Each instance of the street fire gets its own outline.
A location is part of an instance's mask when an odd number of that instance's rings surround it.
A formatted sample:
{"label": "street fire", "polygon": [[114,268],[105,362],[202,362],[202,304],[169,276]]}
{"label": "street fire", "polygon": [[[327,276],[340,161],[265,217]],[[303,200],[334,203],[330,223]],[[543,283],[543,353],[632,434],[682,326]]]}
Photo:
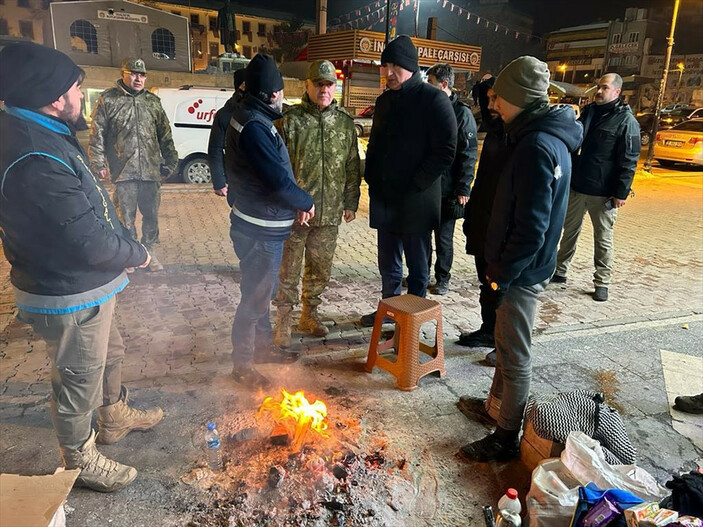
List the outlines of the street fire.
{"label": "street fire", "polygon": [[259,413],[268,412],[277,423],[292,423],[294,427],[292,447],[293,452],[299,452],[308,430],[313,430],[323,437],[328,437],[327,430],[327,407],[323,401],[315,400],[312,404],[306,399],[304,391],[299,391],[294,394],[290,394],[285,389],[281,389],[281,400],[276,400],[272,397],[266,397],[259,409]]}

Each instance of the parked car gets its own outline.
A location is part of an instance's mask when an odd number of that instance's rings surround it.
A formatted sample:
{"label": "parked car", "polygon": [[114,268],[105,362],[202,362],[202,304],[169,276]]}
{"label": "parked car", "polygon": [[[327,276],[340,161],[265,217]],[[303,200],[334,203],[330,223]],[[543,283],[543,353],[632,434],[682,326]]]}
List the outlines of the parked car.
{"label": "parked car", "polygon": [[682,108],[685,108],[692,107],[690,104],[686,103],[674,103],[669,105],[662,108],[660,112],[662,114],[666,114],[670,113],[675,110]]}
{"label": "parked car", "polygon": [[697,165],[703,167],[703,118],[684,121],[668,130],[662,131],[657,133],[654,149],[654,158],[663,166],[668,167],[672,166],[676,163],[683,163]]}
{"label": "parked car", "polygon": [[695,107],[692,106],[688,107],[681,107],[674,110],[666,114],[662,114],[660,117],[660,121],[659,126],[661,129],[670,128],[677,124],[686,120],[696,109]]}
{"label": "parked car", "polygon": [[640,126],[640,134],[641,146],[648,146],[651,141],[651,132],[654,119],[654,113],[645,113],[636,115],[636,119]]}
{"label": "parked car", "polygon": [[703,118],[703,107],[698,107],[700,108],[697,108],[691,113],[687,116],[687,120],[699,118]]}
{"label": "parked car", "polygon": [[358,137],[364,137],[370,134],[375,106],[373,105],[367,107],[358,114],[353,117],[354,122]]}

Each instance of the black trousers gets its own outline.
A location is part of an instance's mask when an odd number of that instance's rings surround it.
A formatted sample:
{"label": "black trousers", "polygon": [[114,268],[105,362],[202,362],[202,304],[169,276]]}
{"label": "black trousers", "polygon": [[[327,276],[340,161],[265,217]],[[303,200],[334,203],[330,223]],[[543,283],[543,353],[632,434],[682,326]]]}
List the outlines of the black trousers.
{"label": "black trousers", "polygon": [[480,330],[486,333],[494,334],[496,319],[496,311],[502,299],[504,292],[500,291],[494,291],[490,286],[486,278],[486,272],[487,264],[483,256],[474,255],[475,265],[479,281],[481,282],[479,300],[481,311],[482,324]]}
{"label": "black trousers", "polygon": [[408,293],[425,298],[429,275],[428,260],[431,248],[431,231],[419,234],[397,234],[379,228],[377,241],[378,255],[378,265],[382,280],[382,298],[386,298],[400,295],[403,272],[402,260],[404,255],[409,272],[408,279]]}
{"label": "black trousers", "polygon": [[[435,276],[437,284],[448,283],[451,277],[450,271],[453,263],[454,252],[453,239],[456,219],[446,219],[442,218],[438,229],[434,230],[435,252],[436,256],[435,261]],[[431,269],[431,261],[432,257],[430,252],[430,271]]]}

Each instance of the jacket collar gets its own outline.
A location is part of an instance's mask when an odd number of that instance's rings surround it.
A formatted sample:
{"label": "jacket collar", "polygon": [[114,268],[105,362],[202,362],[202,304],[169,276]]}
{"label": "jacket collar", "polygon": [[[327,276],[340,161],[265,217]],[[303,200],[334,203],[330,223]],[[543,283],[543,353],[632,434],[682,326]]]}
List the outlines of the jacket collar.
{"label": "jacket collar", "polygon": [[124,83],[122,79],[117,80],[117,86],[127,95],[134,97],[138,96],[145,92],[145,88],[139,91],[135,91],[130,88],[126,85]]}
{"label": "jacket collar", "polygon": [[314,115],[318,115],[320,113],[324,113],[333,110],[336,106],[336,101],[333,99],[331,103],[328,107],[321,111],[318,106],[310,100],[309,96],[307,92],[303,95],[301,105],[305,110]]}
{"label": "jacket collar", "polygon": [[411,77],[402,84],[400,90],[396,90],[397,93],[402,93],[411,90],[424,83],[420,71],[415,71]]}
{"label": "jacket collar", "polygon": [[63,135],[72,136],[73,134],[71,128],[63,121],[57,118],[40,113],[24,108],[9,106],[6,105],[5,109],[8,114],[22,120],[32,122],[52,131]]}
{"label": "jacket collar", "polygon": [[249,109],[260,113],[272,121],[274,121],[282,117],[282,114],[277,111],[259,99],[248,94],[243,100],[243,104]]}

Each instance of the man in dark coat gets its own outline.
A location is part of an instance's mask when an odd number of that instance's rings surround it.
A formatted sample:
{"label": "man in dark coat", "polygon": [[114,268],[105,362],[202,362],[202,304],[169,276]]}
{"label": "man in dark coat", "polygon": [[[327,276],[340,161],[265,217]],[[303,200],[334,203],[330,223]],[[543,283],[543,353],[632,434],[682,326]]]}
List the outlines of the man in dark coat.
{"label": "man in dark coat", "polygon": [[[482,323],[479,329],[461,334],[457,344],[469,347],[494,347],[494,332],[496,317],[495,313],[502,296],[502,291],[493,291],[486,279],[486,263],[484,255],[484,247],[499,176],[508,158],[507,140],[502,119],[494,108],[495,94],[492,89],[496,77],[491,77],[480,84],[478,96],[482,118],[482,127],[486,132],[474,184],[469,201],[465,208],[465,218],[463,229],[467,239],[466,252],[473,255],[478,278],[481,284],[479,299]],[[495,365],[496,353],[494,349],[486,356],[486,363],[491,366]]]}
{"label": "man in dark coat", "polygon": [[497,310],[495,336],[497,363],[488,400],[472,399],[476,420],[497,424],[495,432],[461,448],[460,454],[469,460],[482,462],[507,460],[520,454],[518,438],[531,382],[531,336],[539,293],[543,291],[556,265],[556,249],[566,209],[571,171],[571,152],[577,150],[582,138],[582,129],[570,107],[550,107],[548,98],[549,74],[547,64],[533,57],[523,56],[510,63],[498,76],[493,89],[496,95],[495,108],[501,115],[509,141],[509,157],[499,179],[485,244],[486,278],[492,289],[504,291],[503,300]]}
{"label": "man in dark coat", "polygon": [[478,152],[476,122],[468,106],[461,102],[453,91],[454,81],[454,72],[450,64],[441,63],[433,66],[427,72],[428,82],[442,91],[449,97],[456,118],[457,130],[457,146],[454,161],[449,170],[442,175],[441,184],[441,218],[439,228],[434,231],[436,257],[435,266],[436,285],[430,289],[431,294],[447,295],[451,275],[450,271],[453,263],[453,239],[456,220],[464,214],[464,207],[468,201]]}
{"label": "man in dark coat", "polygon": [[224,167],[224,152],[226,132],[234,110],[235,105],[243,99],[244,95],[245,81],[244,82],[245,69],[241,69],[234,72],[234,85],[235,91],[231,98],[226,102],[224,106],[217,111],[214,117],[209,138],[208,149],[208,160],[211,176],[211,180],[215,194],[221,196],[226,197],[227,193],[227,185]]}
{"label": "man in dark coat", "polygon": [[[456,146],[456,121],[449,97],[423,81],[419,71],[417,50],[408,36],[401,35],[387,45],[382,54],[382,74],[386,76],[388,90],[377,98],[366,159],[365,178],[369,186],[370,208],[370,226],[378,231],[378,263],[382,281],[382,297],[387,298],[401,294],[402,270],[402,258],[404,253],[409,271],[407,292],[423,298],[426,294],[429,272],[428,264],[431,232],[440,225],[441,174],[448,170],[453,162]],[[361,317],[362,326],[373,326],[376,313]]]}
{"label": "man in dark coat", "polygon": [[613,230],[619,208],[625,205],[633,180],[640,151],[640,130],[639,125],[628,105],[619,99],[623,80],[618,74],[610,73],[604,75],[598,82],[595,102],[585,107],[579,119],[584,125],[584,139],[582,147],[573,159],[573,174],[564,230],[559,249],[555,274],[551,281],[555,283],[566,283],[569,264],[576,250],[576,246],[585,215],[589,213],[594,233],[594,255],[595,271],[593,277],[594,288],[593,299],[599,301],[607,301],[614,257]]}

